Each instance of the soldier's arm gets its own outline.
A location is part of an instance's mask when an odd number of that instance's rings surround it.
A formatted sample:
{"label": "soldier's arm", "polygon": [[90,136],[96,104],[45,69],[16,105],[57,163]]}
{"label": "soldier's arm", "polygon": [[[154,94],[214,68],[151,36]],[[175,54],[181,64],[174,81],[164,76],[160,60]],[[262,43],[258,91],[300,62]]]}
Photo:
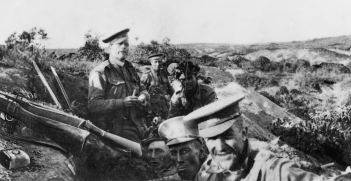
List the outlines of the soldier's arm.
{"label": "soldier's arm", "polygon": [[171,96],[174,94],[174,90],[172,86],[171,85],[171,84],[168,79],[167,77],[167,94]]}
{"label": "soldier's arm", "polygon": [[[168,114],[168,119],[179,116],[183,116],[181,114],[181,108],[182,104],[180,99],[178,97],[177,100],[174,102],[171,101],[170,106],[170,108]],[[173,96],[175,96],[174,94]]]}
{"label": "soldier's arm", "polygon": [[148,74],[143,74],[140,79],[138,76],[139,88],[139,94],[144,94],[146,96],[147,100],[150,100],[150,95],[149,97],[148,89],[150,85],[150,80]]}
{"label": "soldier's arm", "polygon": [[210,91],[208,91],[207,96],[207,101],[206,105],[216,101],[218,99],[217,96],[217,95],[213,89],[210,89]]}
{"label": "soldier's arm", "polygon": [[142,75],[140,79],[140,85],[144,87],[145,87],[146,90],[148,90],[150,86],[150,79],[148,74],[146,73],[142,74]]}
{"label": "soldier's arm", "polygon": [[105,99],[106,78],[98,72],[96,71],[92,71],[89,77],[88,103],[88,108],[90,112],[90,113],[97,114],[102,114],[118,110],[119,109],[123,109],[123,99]]}

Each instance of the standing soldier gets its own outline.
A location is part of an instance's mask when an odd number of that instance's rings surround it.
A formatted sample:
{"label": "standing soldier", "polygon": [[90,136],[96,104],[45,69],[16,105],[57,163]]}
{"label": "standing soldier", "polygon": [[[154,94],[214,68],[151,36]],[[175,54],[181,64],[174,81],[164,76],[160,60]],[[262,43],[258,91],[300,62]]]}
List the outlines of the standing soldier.
{"label": "standing soldier", "polygon": [[149,60],[151,64],[151,70],[142,75],[141,80],[141,84],[147,89],[150,96],[151,118],[152,119],[161,117],[163,120],[168,118],[168,114],[170,97],[173,93],[173,89],[169,83],[167,75],[165,75],[164,71],[161,70],[162,64],[162,58],[163,54],[153,54],[148,57]]}
{"label": "standing soldier", "polygon": [[126,60],[129,50],[129,43],[127,34],[130,29],[125,29],[103,40],[104,43],[109,43],[109,48],[110,54],[108,59],[93,69],[90,74],[89,81],[88,107],[91,117],[91,121],[96,125],[102,129],[130,140],[137,142],[141,141],[146,127],[143,115],[139,114],[146,104],[149,96],[145,88],[140,85],[140,80],[136,70],[130,62]]}

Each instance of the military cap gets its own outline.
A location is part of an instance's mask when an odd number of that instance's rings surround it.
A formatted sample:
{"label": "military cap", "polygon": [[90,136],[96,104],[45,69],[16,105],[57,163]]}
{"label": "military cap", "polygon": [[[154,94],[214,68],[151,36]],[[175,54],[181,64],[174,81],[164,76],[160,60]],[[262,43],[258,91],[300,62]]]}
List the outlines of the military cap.
{"label": "military cap", "polygon": [[148,57],[149,60],[151,60],[155,58],[159,58],[163,56],[165,54],[161,53],[157,53],[159,54],[153,54],[149,56]]}
{"label": "military cap", "polygon": [[167,139],[166,144],[167,145],[174,145],[176,144],[188,142],[199,138],[199,131],[196,123],[194,122],[190,122],[184,123],[183,120],[183,116],[178,116],[180,117],[175,117],[167,120],[161,123],[158,129],[158,132],[160,136],[165,138]]}
{"label": "military cap", "polygon": [[108,43],[112,41],[116,41],[118,43],[122,42],[128,39],[128,37],[127,33],[128,33],[130,29],[126,28],[128,29],[125,29],[114,34],[108,37],[101,41],[105,42],[103,43]]}
{"label": "military cap", "polygon": [[149,145],[150,143],[154,141],[166,141],[166,138],[161,137],[159,136],[157,127],[153,128],[152,127],[150,131],[147,131],[146,135],[143,137],[147,137],[147,138],[141,141],[141,145],[144,147],[150,146]]}
{"label": "military cap", "polygon": [[207,105],[194,111],[183,118],[185,123],[190,122],[194,122],[198,123],[199,135],[200,136],[205,138],[212,137],[216,136],[222,133],[231,127],[235,123],[241,115],[239,107],[239,102],[246,96],[243,94],[237,94],[232,96],[221,99]]}

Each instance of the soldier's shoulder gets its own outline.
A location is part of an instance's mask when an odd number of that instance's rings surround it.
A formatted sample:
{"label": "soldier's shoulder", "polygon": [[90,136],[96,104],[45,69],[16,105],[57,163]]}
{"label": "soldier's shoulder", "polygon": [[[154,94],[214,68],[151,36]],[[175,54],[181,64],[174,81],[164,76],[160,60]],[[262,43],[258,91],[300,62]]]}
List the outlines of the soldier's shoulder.
{"label": "soldier's shoulder", "polygon": [[131,67],[135,68],[131,62],[127,60],[125,60],[125,66]]}
{"label": "soldier's shoulder", "polygon": [[107,60],[101,63],[97,66],[91,71],[92,73],[95,72],[103,72],[105,69],[109,64],[109,63]]}
{"label": "soldier's shoulder", "polygon": [[199,84],[200,90],[202,92],[208,93],[215,92],[213,88],[211,86],[203,84]]}
{"label": "soldier's shoulder", "polygon": [[150,74],[151,72],[151,70],[145,70],[144,72],[143,70],[143,75],[146,74]]}
{"label": "soldier's shoulder", "polygon": [[276,156],[271,152],[267,150],[261,150],[256,154],[255,159],[255,161],[266,161],[273,158],[274,157]]}
{"label": "soldier's shoulder", "polygon": [[151,77],[151,70],[146,70],[145,72],[144,70],[141,76],[142,79],[150,79]]}

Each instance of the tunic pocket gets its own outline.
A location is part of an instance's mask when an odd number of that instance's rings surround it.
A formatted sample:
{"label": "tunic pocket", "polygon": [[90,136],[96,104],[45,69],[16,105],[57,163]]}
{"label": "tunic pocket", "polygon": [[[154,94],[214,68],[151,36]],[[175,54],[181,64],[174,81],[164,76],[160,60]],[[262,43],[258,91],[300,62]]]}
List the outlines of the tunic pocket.
{"label": "tunic pocket", "polygon": [[111,89],[110,87],[109,94],[113,93],[111,94],[116,95],[117,91],[122,92],[123,88],[124,90],[125,85],[125,81],[116,79],[109,79],[109,83],[111,84]]}

